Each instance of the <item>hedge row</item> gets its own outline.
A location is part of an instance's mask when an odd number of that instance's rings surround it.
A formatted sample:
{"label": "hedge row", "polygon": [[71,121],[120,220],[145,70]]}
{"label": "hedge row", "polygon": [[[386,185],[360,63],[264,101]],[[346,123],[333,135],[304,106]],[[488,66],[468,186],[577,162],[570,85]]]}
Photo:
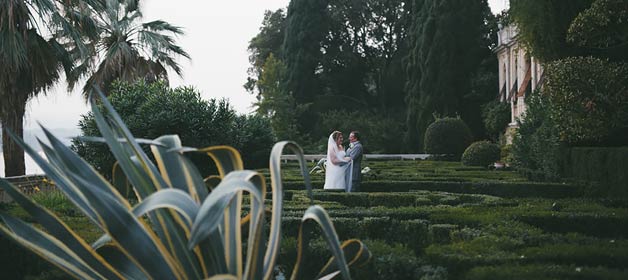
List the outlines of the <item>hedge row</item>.
{"label": "hedge row", "polygon": [[594,182],[596,186],[590,190],[592,194],[613,197],[621,197],[628,198],[628,147],[611,148],[585,147],[567,149],[563,156],[563,161],[561,164],[561,176]]}
{"label": "hedge row", "polygon": [[[405,244],[409,248],[419,252],[428,245],[428,222],[419,219],[409,220],[397,220],[386,217],[367,217],[363,219],[349,218],[331,218],[340,240],[346,240],[355,238],[360,239],[380,239],[390,244],[397,243]],[[284,217],[282,220],[282,231],[287,236],[297,236],[299,227],[301,224],[301,218],[297,217]],[[308,227],[311,232],[320,236],[321,233],[318,227]]]}
{"label": "hedge row", "polygon": [[[555,198],[582,197],[583,193],[583,186],[558,183],[536,182],[463,182],[441,181],[364,181],[361,185],[362,192],[406,192],[412,190],[442,191],[446,192],[490,195],[502,197],[532,197]],[[287,190],[305,190],[304,182],[284,182],[284,188]],[[312,184],[314,188],[321,189],[324,184],[322,181],[314,181]]]}
{"label": "hedge row", "polygon": [[588,279],[611,280],[619,280],[628,279],[628,271],[624,270],[612,269],[601,267],[580,266],[572,265],[538,264],[522,265],[512,264],[497,266],[481,266],[473,268],[465,275],[465,279],[471,280],[480,279],[508,279],[512,280],[545,279]]}
{"label": "hedge row", "polygon": [[388,208],[407,207],[438,205],[443,205],[480,204],[500,200],[500,198],[486,195],[464,194],[454,194],[442,192],[428,192],[424,191],[410,192],[396,192],[350,193],[316,191],[312,193],[315,200],[328,202],[330,201],[337,202],[349,207],[375,207],[379,206]]}
{"label": "hedge row", "polygon": [[[448,279],[447,271],[442,267],[436,266],[432,266],[422,259],[416,256],[414,252],[402,244],[389,244],[380,240],[367,240],[362,240],[367,246],[372,254],[372,257],[367,264],[357,267],[351,267],[351,276],[355,279],[397,279],[401,280],[410,279]],[[303,258],[302,275],[316,275],[331,256],[326,242],[319,237],[309,243],[304,253]],[[289,279],[297,256],[297,243],[294,237],[282,238],[282,244],[278,261],[279,269],[286,279]]]}

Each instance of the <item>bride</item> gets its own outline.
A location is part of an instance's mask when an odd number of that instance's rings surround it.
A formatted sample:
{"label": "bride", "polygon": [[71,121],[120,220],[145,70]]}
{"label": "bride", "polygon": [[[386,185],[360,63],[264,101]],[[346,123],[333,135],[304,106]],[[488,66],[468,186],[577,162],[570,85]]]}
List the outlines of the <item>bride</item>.
{"label": "bride", "polygon": [[349,190],[352,179],[352,162],[351,158],[345,156],[345,151],[342,145],[343,137],[342,133],[338,131],[334,131],[329,137],[328,142],[324,189],[329,190]]}

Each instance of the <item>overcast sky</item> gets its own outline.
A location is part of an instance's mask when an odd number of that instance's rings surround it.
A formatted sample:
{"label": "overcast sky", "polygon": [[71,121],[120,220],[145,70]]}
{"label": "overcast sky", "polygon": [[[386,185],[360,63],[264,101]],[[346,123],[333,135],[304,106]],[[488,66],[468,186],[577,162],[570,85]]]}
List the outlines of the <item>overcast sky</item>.
{"label": "overcast sky", "polygon": [[[239,0],[217,1],[181,0],[177,1],[157,0],[146,0],[142,2],[145,21],[160,19],[184,28],[186,34],[178,38],[178,42],[191,56],[192,61],[180,60],[183,70],[183,79],[170,73],[170,83],[172,87],[183,85],[196,87],[205,99],[226,97],[239,113],[248,113],[252,111],[251,107],[254,97],[246,92],[242,86],[246,79],[246,71],[249,66],[247,48],[249,40],[258,33],[265,10],[274,10],[287,7],[289,0]],[[86,113],[88,109],[78,91],[68,94],[63,81],[46,95],[35,99],[29,102],[27,115],[25,119],[25,128],[30,129],[37,127],[37,121],[52,129],[76,129],[80,115]],[[503,10],[507,0],[488,0],[494,12]]]}

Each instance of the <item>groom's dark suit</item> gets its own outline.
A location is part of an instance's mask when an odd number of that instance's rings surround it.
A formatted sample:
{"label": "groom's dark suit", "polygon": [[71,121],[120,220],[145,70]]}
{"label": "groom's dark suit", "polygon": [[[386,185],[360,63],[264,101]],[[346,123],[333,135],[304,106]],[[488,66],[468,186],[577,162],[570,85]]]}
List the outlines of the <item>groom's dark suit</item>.
{"label": "groom's dark suit", "polygon": [[361,175],[361,163],[363,155],[363,148],[360,141],[353,142],[353,146],[346,150],[346,154],[349,158],[350,156],[353,161],[352,176],[352,182],[351,187],[347,192],[356,192],[360,191]]}

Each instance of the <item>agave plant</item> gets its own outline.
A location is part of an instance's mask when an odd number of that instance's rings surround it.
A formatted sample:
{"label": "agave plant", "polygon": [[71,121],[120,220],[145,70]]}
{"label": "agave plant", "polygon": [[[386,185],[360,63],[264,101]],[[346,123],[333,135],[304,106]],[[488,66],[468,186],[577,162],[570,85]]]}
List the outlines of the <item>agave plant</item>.
{"label": "agave plant", "polygon": [[[92,279],[273,279],[281,240],[282,188],[280,157],[286,148],[297,155],[308,192],[311,199],[311,187],[301,147],[291,142],[280,142],[274,146],[270,159],[270,191],[263,176],[256,172],[245,170],[239,153],[231,147],[221,146],[198,149],[183,147],[177,135],[168,135],[152,140],[135,139],[106,99],[101,95],[103,107],[102,113],[94,99],[90,100],[95,119],[106,143],[110,149],[140,202],[133,206],[105,178],[45,129],[50,145],[40,141],[48,162],[18,138],[14,139],[27,151],[59,188],[96,227],[103,231],[102,237],[92,244],[87,243],[50,211],[37,204],[5,180],[0,180],[0,186],[41,225],[36,226],[1,212],[0,232],[62,269],[75,278]],[[312,204],[305,212],[299,231],[297,263],[292,272],[292,279],[303,279],[300,270],[304,247],[310,237],[304,225],[312,222],[320,226],[332,253],[332,257],[316,278],[330,279],[337,276],[350,280],[348,258],[351,264],[364,263],[371,255],[359,240],[347,240],[341,245],[329,217],[321,207]],[[219,175],[208,179],[218,184],[209,191],[207,183],[187,158],[185,153],[205,153],[217,163]],[[139,144],[149,144],[156,160],[156,166],[141,149]],[[266,191],[272,192],[272,203],[265,205]],[[243,201],[249,201],[248,215],[243,214]],[[264,233],[263,225],[270,219],[268,235]]]}

